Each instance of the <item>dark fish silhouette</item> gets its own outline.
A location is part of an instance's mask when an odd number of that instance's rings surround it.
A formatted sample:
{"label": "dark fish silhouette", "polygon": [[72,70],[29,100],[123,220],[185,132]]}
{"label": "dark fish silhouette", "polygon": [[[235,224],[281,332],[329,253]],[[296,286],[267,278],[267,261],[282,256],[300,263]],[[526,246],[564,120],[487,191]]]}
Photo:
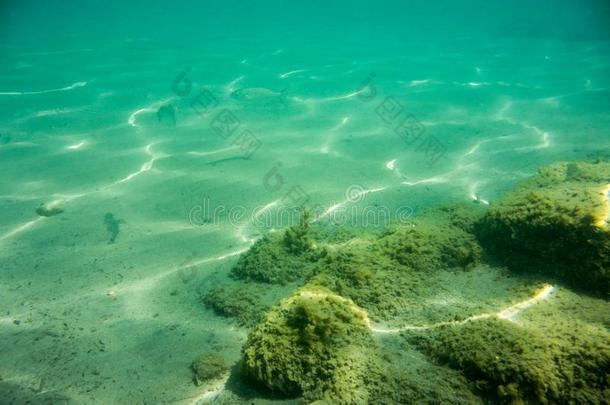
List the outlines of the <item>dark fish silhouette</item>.
{"label": "dark fish silhouette", "polygon": [[267,104],[278,101],[287,106],[287,98],[286,93],[288,89],[284,89],[278,92],[265,88],[260,88],[254,87],[252,88],[244,88],[233,91],[230,95],[230,97],[240,102],[263,103]]}
{"label": "dark fish silhouette", "polygon": [[176,126],[176,108],[171,104],[167,104],[160,107],[157,112],[157,118],[160,123],[172,126]]}
{"label": "dark fish silhouette", "polygon": [[208,162],[207,161],[206,165],[210,165],[215,166],[218,164],[226,162],[241,160],[249,160],[249,157],[241,156],[233,156],[235,157],[230,157],[217,160]]}
{"label": "dark fish silhouette", "polygon": [[108,243],[110,244],[114,243],[120,231],[120,225],[125,223],[125,221],[121,219],[116,219],[112,213],[106,213],[104,217],[104,223],[108,232],[110,233],[111,237]]}
{"label": "dark fish silhouette", "polygon": [[58,215],[64,212],[62,209],[54,207],[52,208],[48,208],[43,205],[41,205],[41,206],[37,208],[35,212],[40,216],[45,217],[49,217],[53,216]]}

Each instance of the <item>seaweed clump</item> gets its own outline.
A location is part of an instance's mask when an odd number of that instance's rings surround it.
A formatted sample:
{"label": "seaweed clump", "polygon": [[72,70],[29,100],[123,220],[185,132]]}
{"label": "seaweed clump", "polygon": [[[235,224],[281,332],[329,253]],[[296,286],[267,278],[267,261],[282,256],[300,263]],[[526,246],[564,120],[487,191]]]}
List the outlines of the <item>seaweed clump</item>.
{"label": "seaweed clump", "polygon": [[202,295],[202,301],[207,308],[211,309],[218,315],[229,318],[234,318],[240,326],[253,326],[259,321],[262,315],[269,307],[262,303],[262,295],[256,285],[252,284],[239,284],[215,288]]}
{"label": "seaweed clump", "polygon": [[521,184],[497,204],[492,204],[490,211],[476,224],[475,231],[482,245],[494,256],[512,269],[530,273],[541,273],[561,278],[572,285],[592,292],[606,294],[610,291],[610,228],[607,223],[610,210],[607,193],[610,182],[610,163],[560,163],[541,169],[537,175]]}
{"label": "seaweed clump", "polygon": [[[473,235],[454,225],[445,221],[431,220],[416,221],[410,226],[400,227],[380,240],[379,244],[383,252],[404,266],[420,271],[433,271],[460,268],[465,269],[469,268],[480,262],[481,250],[476,239]],[[427,218],[433,217],[429,213]]]}
{"label": "seaweed clump", "polygon": [[193,380],[196,385],[200,385],[207,381],[219,379],[228,372],[228,368],[223,358],[215,353],[203,353],[194,360],[191,365],[191,369],[193,373]]}
{"label": "seaweed clump", "polygon": [[[443,367],[430,365],[406,372],[394,363],[390,355],[378,346],[373,338],[366,312],[349,300],[321,287],[307,285],[269,311],[265,319],[251,331],[243,348],[241,364],[243,375],[259,387],[289,397],[301,397],[306,401],[343,405],[406,403],[446,403],[458,400],[468,403],[478,402],[464,377],[452,370]],[[404,357],[412,362],[412,353]]]}
{"label": "seaweed clump", "polygon": [[282,234],[272,234],[259,239],[246,254],[242,255],[229,274],[235,279],[274,284],[285,284],[306,278],[310,273],[312,265],[324,252],[315,250],[310,235],[310,216],[309,211],[305,210],[302,215],[298,224],[288,229]]}
{"label": "seaweed clump", "polygon": [[314,276],[309,280],[310,284],[322,286],[351,299],[358,305],[367,310],[373,320],[388,320],[402,315],[406,308],[421,307],[421,298],[429,295],[437,283],[440,272],[470,269],[480,262],[481,249],[473,235],[465,231],[461,226],[467,227],[467,218],[461,217],[459,226],[453,224],[448,213],[441,215],[431,209],[420,219],[409,224],[398,226],[382,235],[363,237],[337,251],[330,252],[316,264],[314,271]]}
{"label": "seaweed clump", "polygon": [[412,332],[405,333],[406,339],[439,363],[461,371],[471,381],[474,390],[486,398],[505,403],[582,403],[601,404],[609,393],[610,382],[606,378],[610,370],[610,347],[607,332],[584,327],[576,333],[570,328],[560,328],[562,333],[549,337],[546,332],[524,328],[514,323],[496,318],[490,318],[461,324],[443,326],[420,334]]}
{"label": "seaweed clump", "polygon": [[372,344],[372,340],[366,314],[351,301],[322,288],[308,288],[299,290],[271,310],[266,317],[250,334],[242,350],[242,365],[245,375],[269,390],[290,396],[302,396],[309,401],[327,399],[337,404],[367,403],[367,392],[362,381],[366,374],[368,358],[367,353]]}
{"label": "seaweed clump", "polygon": [[293,226],[286,230],[283,241],[288,251],[297,255],[310,252],[313,248],[313,243],[310,237],[311,232],[310,228],[311,214],[307,209],[303,211],[298,224]]}

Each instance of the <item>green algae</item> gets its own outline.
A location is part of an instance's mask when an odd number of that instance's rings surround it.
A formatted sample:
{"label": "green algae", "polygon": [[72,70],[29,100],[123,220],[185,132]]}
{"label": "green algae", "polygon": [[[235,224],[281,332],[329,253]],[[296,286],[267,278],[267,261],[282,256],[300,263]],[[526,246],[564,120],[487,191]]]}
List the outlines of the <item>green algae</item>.
{"label": "green algae", "polygon": [[502,399],[510,401],[521,399],[536,401],[543,401],[548,396],[557,398],[559,379],[553,372],[552,357],[548,352],[548,344],[538,335],[502,320],[491,319],[466,323],[462,325],[441,327],[434,331],[421,335],[411,336],[410,342],[430,355],[437,362],[462,371],[473,383],[476,390],[491,398]]}
{"label": "green algae", "polygon": [[256,241],[249,251],[242,255],[237,263],[232,269],[230,274],[234,279],[275,284],[285,284],[299,280],[303,280],[310,275],[313,263],[327,252],[323,249],[315,249],[311,236],[310,222],[311,214],[306,209],[302,214],[298,224],[289,228],[283,233],[270,234]]}
{"label": "green algae", "polygon": [[273,284],[285,284],[299,280],[303,280],[310,274],[312,262],[316,260],[313,254],[292,254],[285,245],[284,236],[279,234],[270,234],[260,239],[253,245],[249,251],[242,255],[235,266],[231,270],[230,275],[237,280],[243,280]]}
{"label": "green algae", "polygon": [[442,269],[468,268],[480,262],[481,250],[474,236],[448,223],[430,222],[423,220],[398,228],[380,240],[379,245],[384,254],[394,259],[400,264],[419,271],[434,271]]}
{"label": "green algae", "polygon": [[222,357],[215,353],[208,352],[200,355],[192,362],[191,367],[193,374],[193,380],[196,385],[200,385],[208,381],[218,379],[228,372],[228,367]]}
{"label": "green algae", "polygon": [[304,210],[299,220],[298,224],[288,228],[285,232],[283,240],[286,249],[293,254],[298,255],[305,254],[311,252],[313,248],[313,242],[311,238],[311,230],[310,228],[311,214],[309,210]]}
{"label": "green algae", "polygon": [[290,293],[300,285],[297,283],[289,284],[280,286],[248,281],[232,281],[231,283],[209,289],[201,292],[201,297],[203,304],[208,308],[214,311],[215,314],[235,321],[238,325],[249,328],[257,324],[269,308]]}
{"label": "green algae", "polygon": [[366,373],[367,349],[373,341],[367,323],[366,314],[350,301],[322,288],[309,288],[299,290],[276,306],[269,312],[264,320],[250,333],[242,351],[242,365],[245,375],[270,390],[293,396],[302,396],[308,400],[332,398],[335,403],[366,403],[366,392],[363,392],[363,379]]}
{"label": "green algae", "polygon": [[[394,354],[381,347],[371,334],[365,312],[349,300],[320,287],[312,287],[308,285],[269,311],[266,318],[250,334],[242,352],[242,366],[244,373],[254,384],[275,392],[294,397],[302,397],[307,401],[323,401],[339,405],[347,404],[444,403],[459,400],[463,403],[481,403],[471,390],[467,380],[455,371],[428,363],[417,353],[401,350]],[[405,372],[401,361],[418,364],[416,368]]]}
{"label": "green algae", "polygon": [[610,293],[610,228],[601,221],[607,214],[608,205],[604,191],[610,181],[610,163],[559,163],[540,170],[538,174],[520,185],[497,204],[493,204],[486,216],[476,224],[476,233],[481,243],[493,256],[517,271],[546,274],[560,278],[574,286],[598,293]]}
{"label": "green algae", "polygon": [[607,378],[610,367],[610,334],[582,324],[580,328],[574,328],[574,323],[554,324],[552,328],[542,330],[523,327],[505,320],[491,318],[455,325],[445,326],[423,333],[408,332],[403,334],[409,342],[425,352],[436,362],[461,371],[470,380],[474,390],[490,400],[511,403],[604,403],[610,384]]}
{"label": "green algae", "polygon": [[256,324],[261,318],[265,311],[269,309],[270,305],[264,304],[263,295],[261,286],[255,283],[241,283],[239,284],[232,284],[225,287],[220,287],[214,288],[202,295],[202,301],[206,307],[213,310],[218,315],[229,318],[235,319],[239,325],[250,327]]}
{"label": "green algae", "polygon": [[332,253],[322,260],[316,270],[317,274],[310,279],[308,285],[315,285],[325,287],[342,296],[350,298],[358,305],[367,310],[373,320],[387,320],[399,316],[407,308],[414,303],[413,297],[418,297],[426,293],[425,289],[433,282],[432,277],[428,277],[424,274],[405,268],[395,261],[388,257],[363,250],[355,251],[350,250]]}
{"label": "green algae", "polygon": [[[547,167],[490,208],[477,204],[445,205],[425,210],[410,223],[396,224],[381,232],[336,229],[341,235],[303,220],[283,233],[272,234],[258,241],[230,272],[240,287],[211,293],[209,302],[219,302],[237,317],[260,320],[250,332],[242,351],[241,365],[245,375],[255,386],[293,397],[336,404],[401,403],[489,403],[600,403],[608,396],[609,336],[604,328],[580,319],[582,313],[565,303],[566,314],[548,309],[547,319],[527,320],[518,324],[493,317],[501,301],[508,305],[530,295],[541,280],[535,274],[561,275],[540,265],[537,269],[523,268],[502,300],[487,300],[482,307],[475,302],[452,302],[450,279],[487,267],[485,251],[511,266],[531,259],[532,249],[543,262],[567,246],[580,248],[579,242],[606,251],[603,240],[596,246],[593,234],[605,235],[596,218],[605,207],[599,200],[599,185],[606,181],[596,165],[567,164]],[[439,326],[397,334],[411,360],[421,355],[417,368],[399,354],[387,352],[388,339],[377,340],[369,321],[391,321],[408,318],[421,322],[442,322]],[[288,298],[272,306],[263,317],[259,317],[264,308],[257,307],[260,295],[253,286],[260,282],[275,287],[291,283],[297,290]],[[582,253],[579,264],[590,272],[604,257],[598,251],[590,257]],[[590,320],[608,325],[607,304],[599,300],[601,312]],[[511,273],[497,268],[495,277],[510,278]],[[486,312],[485,318],[471,321],[465,319]],[[558,183],[570,191],[569,196],[555,188]],[[547,231],[560,237],[539,238]],[[522,235],[527,242],[520,243],[516,235]],[[488,282],[495,281],[491,273]]]}
{"label": "green algae", "polygon": [[[330,252],[318,262],[314,269],[314,276],[308,281],[312,284],[322,286],[351,299],[366,310],[373,320],[387,320],[398,317],[408,308],[416,307],[421,298],[428,296],[438,287],[438,272],[469,269],[479,263],[481,250],[475,237],[451,222],[453,210],[443,207],[444,216],[437,216],[437,210],[430,210],[419,219],[408,224],[397,226],[378,236],[372,234],[364,235],[354,244],[347,245],[334,252]],[[459,221],[462,226],[466,227],[467,217],[463,215]]]}

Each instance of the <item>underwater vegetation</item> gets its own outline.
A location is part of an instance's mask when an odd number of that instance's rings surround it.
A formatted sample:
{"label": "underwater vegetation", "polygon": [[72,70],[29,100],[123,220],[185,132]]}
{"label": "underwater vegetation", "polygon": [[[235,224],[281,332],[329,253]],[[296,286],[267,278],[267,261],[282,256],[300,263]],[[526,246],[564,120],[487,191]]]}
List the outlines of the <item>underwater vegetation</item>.
{"label": "underwater vegetation", "polygon": [[578,162],[554,164],[539,171],[537,175],[519,185],[498,203],[493,203],[488,213],[476,226],[476,232],[482,245],[491,253],[514,270],[529,273],[540,273],[558,277],[574,286],[596,293],[606,294],[610,293],[610,229],[606,223],[609,213],[607,192],[610,181],[610,163],[599,161],[592,163]]}
{"label": "underwater vegetation", "polygon": [[293,254],[300,255],[310,252],[313,248],[313,243],[310,236],[311,233],[310,228],[311,214],[309,210],[304,210],[301,216],[298,224],[291,227],[285,231],[283,241],[287,250]]}
{"label": "underwater vegetation", "polygon": [[267,285],[255,282],[243,281],[237,281],[229,285],[221,287],[216,287],[202,294],[202,301],[206,307],[210,308],[218,315],[234,319],[240,326],[252,327],[261,319],[263,314],[269,309],[272,304],[279,300],[275,298],[280,292],[275,290]]}
{"label": "underwater vegetation", "polygon": [[314,250],[310,234],[310,215],[309,211],[304,211],[298,224],[286,230],[284,234],[270,234],[257,241],[248,252],[241,256],[238,262],[231,271],[231,276],[239,280],[246,280],[274,284],[284,284],[304,279],[311,273],[312,266],[324,252]]}
{"label": "underwater vegetation", "polygon": [[284,300],[269,312],[263,321],[252,330],[243,349],[242,366],[246,375],[273,391],[295,396],[301,395],[310,400],[326,398],[342,403],[365,403],[367,399],[364,384],[368,366],[367,348],[372,344],[372,338],[367,323],[366,314],[349,300],[322,288],[299,289],[295,294]]}
{"label": "underwater vegetation", "polygon": [[199,356],[192,362],[191,367],[193,374],[194,384],[199,385],[210,380],[214,380],[220,378],[228,372],[228,367],[222,357],[215,353],[207,352],[209,353],[204,353]]}
{"label": "underwater vegetation", "polygon": [[564,325],[552,336],[537,330],[528,329],[506,320],[493,318],[444,327],[422,334],[405,333],[407,340],[425,352],[437,362],[462,371],[472,382],[472,389],[487,398],[506,403],[603,403],[610,392],[608,377],[610,370],[610,334],[591,328],[582,327],[575,333],[573,324]]}
{"label": "underwater vegetation", "polygon": [[314,268],[314,276],[309,279],[309,284],[323,286],[338,294],[349,298],[366,310],[373,320],[389,320],[401,315],[405,308],[419,305],[419,298],[428,295],[435,285],[439,282],[436,276],[439,271],[461,271],[469,269],[480,261],[481,250],[475,237],[454,224],[463,225],[463,206],[450,207],[443,207],[425,212],[417,219],[409,223],[391,228],[381,235],[365,234],[338,250],[330,252],[320,259]]}
{"label": "underwater vegetation", "polygon": [[[254,387],[291,397],[336,404],[413,403],[605,403],[610,393],[610,335],[604,326],[610,323],[603,310],[589,319],[583,318],[574,294],[567,289],[560,307],[548,307],[542,318],[519,321],[493,312],[477,318],[476,305],[452,308],[448,300],[444,306],[426,307],[428,303],[443,297],[448,275],[465,274],[480,266],[489,266],[488,259],[505,263],[511,272],[497,271],[497,277],[508,275],[524,281],[513,285],[512,294],[538,283],[542,276],[557,277],[572,286],[598,292],[606,291],[609,263],[608,227],[602,220],[608,212],[606,193],[610,172],[607,163],[565,163],[548,166],[489,207],[478,204],[443,205],[425,210],[408,223],[394,224],[383,232],[338,230],[311,224],[306,210],[297,224],[283,232],[273,233],[258,240],[231,270],[231,284],[205,293],[202,301],[218,314],[236,319],[238,323],[251,328],[242,350],[241,375]],[[379,322],[395,324],[402,319],[428,320],[434,326],[391,330],[373,326]],[[387,349],[394,344],[403,347],[397,353]],[[424,312],[424,317],[407,318],[411,313]]]}

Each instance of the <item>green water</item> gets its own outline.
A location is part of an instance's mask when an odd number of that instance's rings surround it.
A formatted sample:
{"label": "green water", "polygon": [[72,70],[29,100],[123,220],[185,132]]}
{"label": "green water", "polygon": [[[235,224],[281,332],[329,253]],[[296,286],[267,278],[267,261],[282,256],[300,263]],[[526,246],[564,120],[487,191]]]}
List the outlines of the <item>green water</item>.
{"label": "green water", "polygon": [[[236,365],[249,330],[203,306],[200,295],[213,287],[232,283],[226,274],[258,237],[291,226],[296,217],[286,208],[308,206],[316,221],[376,229],[411,218],[434,204],[454,202],[492,204],[514,185],[554,161],[610,159],[610,9],[604,0],[546,2],[368,1],[260,2],[82,2],[2,1],[0,9],[0,403],[190,404],[215,400],[221,403],[298,403],[298,399],[273,398],[250,390],[239,380],[204,398],[209,387],[193,385],[190,363],[201,351],[217,351],[229,365]],[[439,322],[456,315],[452,311],[428,312],[452,303],[475,314],[498,308],[514,285],[482,268],[463,277],[451,275],[425,312],[400,319]],[[49,216],[35,213],[42,206]],[[414,373],[404,361],[405,374]]]}

